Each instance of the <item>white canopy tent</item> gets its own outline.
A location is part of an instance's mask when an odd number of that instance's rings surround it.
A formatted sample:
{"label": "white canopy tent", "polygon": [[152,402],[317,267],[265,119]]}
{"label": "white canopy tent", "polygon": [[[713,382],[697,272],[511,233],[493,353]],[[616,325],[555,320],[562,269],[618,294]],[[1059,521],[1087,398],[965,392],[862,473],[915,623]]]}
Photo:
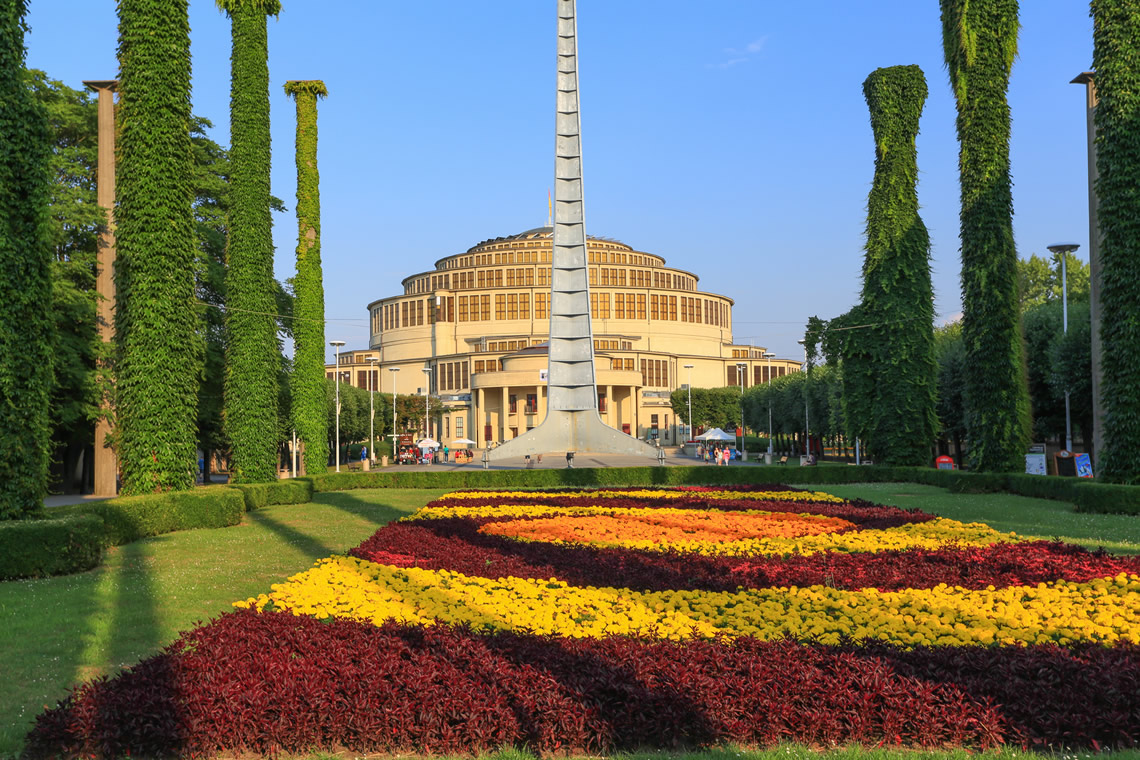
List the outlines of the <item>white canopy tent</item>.
{"label": "white canopy tent", "polygon": [[696,437],[696,440],[711,441],[736,441],[736,436],[728,433],[719,428],[714,428]]}

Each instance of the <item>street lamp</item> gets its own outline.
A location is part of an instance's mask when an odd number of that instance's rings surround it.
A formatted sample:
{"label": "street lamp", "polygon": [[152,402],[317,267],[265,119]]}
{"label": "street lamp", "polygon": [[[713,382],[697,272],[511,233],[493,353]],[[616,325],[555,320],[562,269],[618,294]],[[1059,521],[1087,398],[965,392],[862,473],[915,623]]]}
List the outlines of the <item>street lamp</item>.
{"label": "street lamp", "polygon": [[336,393],[336,428],[335,449],[336,473],[340,472],[339,424],[340,410],[339,387],[340,376],[341,370],[339,362],[339,349],[345,345],[344,341],[335,340],[329,342],[334,348],[336,360],[336,369],[335,381]]}
{"label": "street lamp", "polygon": [[687,376],[688,412],[688,431],[687,440],[693,440],[692,412],[691,405],[691,371],[694,366],[693,364],[685,364],[684,367],[688,371]]}
{"label": "street lamp", "polygon": [[741,461],[746,461],[746,455],[744,447],[744,407],[743,403],[745,370],[747,365],[742,363],[737,363],[738,381],[740,385],[741,397],[741,408],[740,445]]}
{"label": "street lamp", "polygon": [[804,347],[804,352],[805,358],[803,366],[803,370],[805,374],[805,390],[804,394],[805,402],[805,453],[810,455],[810,435],[808,390],[807,386],[808,376],[807,345],[804,339],[796,341]]}
{"label": "street lamp", "polygon": [[[1060,255],[1062,276],[1063,331],[1063,335],[1067,335],[1067,269],[1066,264],[1067,256],[1078,249],[1080,245],[1073,243],[1057,243],[1046,247],[1053,253]],[[1066,450],[1072,452],[1071,418],[1070,411],[1070,392],[1066,387],[1065,394],[1066,440]]]}
{"label": "street lamp", "polygon": [[397,423],[396,400],[396,374],[400,371],[400,367],[389,367],[389,372],[392,373],[392,407],[393,411],[392,436],[392,451],[393,463],[396,463],[397,443]]}
{"label": "street lamp", "polygon": [[426,367],[422,370],[426,376],[425,399],[425,438],[430,438],[430,423],[429,412],[430,390],[432,368]]}
{"label": "street lamp", "polygon": [[769,403],[768,438],[768,459],[765,464],[770,464],[773,453],[772,430],[772,420],[771,387],[772,374],[771,365],[771,358],[776,355],[772,352],[766,352],[762,355],[767,359],[767,383],[769,388],[768,399]]}
{"label": "street lamp", "polygon": [[368,375],[369,379],[370,401],[370,425],[369,448],[369,457],[371,461],[375,461],[374,419],[374,391],[377,383],[376,372],[376,365],[379,359],[375,357],[368,357],[367,361],[370,367]]}

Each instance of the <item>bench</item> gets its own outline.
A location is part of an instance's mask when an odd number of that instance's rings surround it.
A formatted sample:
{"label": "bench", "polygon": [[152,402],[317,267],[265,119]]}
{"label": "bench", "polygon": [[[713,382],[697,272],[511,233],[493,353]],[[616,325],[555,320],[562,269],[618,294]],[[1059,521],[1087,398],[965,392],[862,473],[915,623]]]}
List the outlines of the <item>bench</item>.
{"label": "bench", "polygon": [[785,455],[780,458],[777,463],[779,465],[786,465],[789,458]]}

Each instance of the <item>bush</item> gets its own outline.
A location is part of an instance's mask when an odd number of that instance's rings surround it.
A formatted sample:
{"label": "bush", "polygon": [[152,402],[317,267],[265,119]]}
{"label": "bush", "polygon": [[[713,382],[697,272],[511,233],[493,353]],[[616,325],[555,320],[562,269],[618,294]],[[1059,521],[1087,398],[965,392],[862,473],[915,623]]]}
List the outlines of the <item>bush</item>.
{"label": "bush", "polygon": [[91,514],[78,514],[48,519],[30,519],[0,522],[0,580],[68,574],[93,568],[101,561],[103,545],[103,521],[99,516]]}
{"label": "bush", "polygon": [[1070,486],[1070,500],[1075,502],[1077,512],[1094,513],[1115,513],[1140,514],[1140,486],[1121,485],[1083,481],[1074,482],[1068,478]]}
{"label": "bush", "polygon": [[245,508],[248,511],[271,505],[305,503],[312,500],[313,484],[310,479],[290,479],[266,483],[248,484],[236,484],[231,487],[242,492]]}
{"label": "bush", "polygon": [[192,491],[169,492],[116,498],[102,501],[57,508],[53,513],[66,515],[97,514],[104,522],[104,540],[107,545],[122,545],[142,538],[186,529],[226,527],[240,522],[244,511],[243,493],[237,489],[225,486],[197,488]]}

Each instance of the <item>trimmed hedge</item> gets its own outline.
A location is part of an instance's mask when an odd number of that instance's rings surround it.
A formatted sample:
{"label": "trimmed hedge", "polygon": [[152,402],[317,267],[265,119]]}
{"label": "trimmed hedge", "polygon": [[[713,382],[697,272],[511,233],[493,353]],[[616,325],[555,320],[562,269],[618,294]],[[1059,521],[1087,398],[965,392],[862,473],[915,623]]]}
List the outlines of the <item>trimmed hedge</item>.
{"label": "trimmed hedge", "polygon": [[76,514],[58,518],[11,521],[0,522],[0,580],[68,574],[88,570],[98,565],[102,557],[103,543],[103,519],[96,514]]}
{"label": "trimmed hedge", "polygon": [[146,537],[195,528],[215,528],[236,525],[241,521],[244,510],[243,493],[235,488],[221,486],[198,489],[191,491],[130,496],[53,509],[53,514],[71,515],[94,514],[102,518],[104,525],[103,537],[106,545],[122,545]]}
{"label": "trimmed hedge", "polygon": [[312,495],[314,490],[312,480],[305,478],[298,478],[258,484],[236,484],[230,487],[242,492],[246,511],[271,505],[307,503],[312,500]]}

